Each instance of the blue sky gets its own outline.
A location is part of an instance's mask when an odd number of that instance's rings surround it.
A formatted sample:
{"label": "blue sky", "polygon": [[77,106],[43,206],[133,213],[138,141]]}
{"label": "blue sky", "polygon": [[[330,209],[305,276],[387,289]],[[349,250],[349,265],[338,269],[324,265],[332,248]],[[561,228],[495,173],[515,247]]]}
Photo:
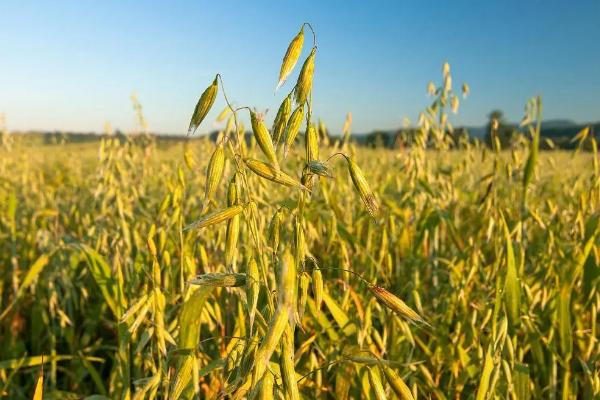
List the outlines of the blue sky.
{"label": "blue sky", "polygon": [[[450,61],[455,86],[468,81],[472,91],[453,123],[471,125],[484,123],[489,110],[500,107],[511,121],[520,119],[525,101],[536,94],[543,95],[545,118],[567,118],[582,122],[600,119],[600,1],[412,1],[214,1],[39,1],[3,0],[0,18],[0,111],[5,113],[9,128],[16,130],[33,129],[102,131],[105,120],[126,132],[136,126],[129,96],[133,90],[138,94],[152,132],[184,133],[199,95],[219,71],[223,75],[228,95],[237,104],[271,110],[267,116],[272,119],[298,70],[278,94],[273,93],[284,51],[304,20],[311,22],[317,32],[318,48],[313,92],[315,116],[323,119],[333,132],[340,131],[346,111],[354,114],[353,132],[366,132],[376,128],[392,128],[400,126],[405,115],[413,121],[429,101],[424,91],[429,80],[440,81],[442,62]],[[220,95],[201,132],[216,128],[212,121],[224,104]]]}

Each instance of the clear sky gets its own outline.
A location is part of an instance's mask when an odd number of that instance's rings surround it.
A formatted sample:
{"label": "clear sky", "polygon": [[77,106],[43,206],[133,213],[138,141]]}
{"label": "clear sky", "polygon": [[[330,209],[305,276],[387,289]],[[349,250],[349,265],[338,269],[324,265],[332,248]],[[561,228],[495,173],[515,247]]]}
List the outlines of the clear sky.
{"label": "clear sky", "polygon": [[[3,0],[0,9],[0,112],[5,112],[8,128],[16,130],[30,129],[102,131],[105,121],[126,132],[136,126],[129,95],[136,91],[152,132],[184,133],[199,95],[219,71],[223,75],[228,95],[237,104],[272,110],[267,114],[270,119],[295,79],[295,74],[277,95],[273,93],[284,51],[303,21],[309,21],[317,32],[318,48],[313,92],[315,116],[322,118],[334,133],[340,131],[346,111],[354,115],[353,132],[399,127],[405,115],[413,121],[429,101],[424,91],[429,80],[440,80],[442,63],[449,60],[456,87],[465,80],[471,86],[471,95],[463,104],[454,124],[483,124],[490,109],[501,108],[509,120],[519,120],[526,100],[537,94],[543,95],[545,118],[567,118],[580,122],[600,120],[600,0],[567,1],[563,0],[441,1],[258,1],[40,1]],[[214,117],[225,104],[220,96],[201,131],[212,130]]]}

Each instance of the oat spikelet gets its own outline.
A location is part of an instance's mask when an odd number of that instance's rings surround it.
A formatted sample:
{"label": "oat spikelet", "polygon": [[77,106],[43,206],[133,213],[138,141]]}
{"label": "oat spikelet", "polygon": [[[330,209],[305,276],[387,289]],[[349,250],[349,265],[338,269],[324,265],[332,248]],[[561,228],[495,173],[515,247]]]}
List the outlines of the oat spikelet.
{"label": "oat spikelet", "polygon": [[374,286],[369,287],[369,289],[381,303],[397,314],[406,318],[414,322],[417,322],[429,325],[419,314],[410,308],[406,303],[396,296],[382,287],[374,285]]}
{"label": "oat spikelet", "polygon": [[371,190],[365,178],[363,173],[356,163],[350,157],[346,157],[349,172],[354,185],[366,207],[370,215],[374,218],[378,217],[379,211],[379,206],[376,199],[374,194]]}
{"label": "oat spikelet", "polygon": [[314,267],[312,274],[312,278],[313,292],[316,310],[319,311],[323,300],[323,296],[324,286],[323,279],[321,271],[318,267]]}
{"label": "oat spikelet", "polygon": [[272,137],[276,147],[277,147],[285,130],[287,123],[291,113],[291,104],[292,102],[290,93],[284,100],[280,106],[273,124],[272,133]]}
{"label": "oat spikelet", "polygon": [[300,104],[294,111],[290,117],[288,122],[285,133],[284,154],[284,158],[286,158],[290,148],[294,143],[300,128],[302,121],[304,117],[304,105]]}
{"label": "oat spikelet", "polygon": [[193,113],[188,130],[188,135],[193,134],[199,126],[211,108],[215,101],[218,90],[218,82],[216,76],[211,85],[202,93]]}
{"label": "oat spikelet", "polygon": [[206,177],[206,183],[204,203],[202,212],[204,212],[208,207],[211,200],[213,199],[223,175],[225,163],[225,158],[224,141],[222,140],[217,146],[211,157],[207,168]]}
{"label": "oat spikelet", "polygon": [[392,389],[399,399],[404,400],[414,400],[412,393],[409,388],[399,375],[389,366],[381,363],[380,368],[383,372],[387,381],[390,385]]}
{"label": "oat spikelet", "polygon": [[216,122],[220,122],[224,121],[231,112],[229,105],[226,105],[224,109],[220,112],[216,118]]}
{"label": "oat spikelet", "polygon": [[250,110],[251,124],[254,136],[259,146],[264,154],[267,158],[270,163],[278,170],[279,166],[271,137],[264,123],[262,116],[258,115],[254,111]]}
{"label": "oat spikelet", "polygon": [[251,171],[264,178],[273,182],[281,184],[290,187],[294,187],[302,189],[306,189],[304,186],[292,177],[280,170],[270,165],[255,159],[248,158],[244,160],[246,164]]}
{"label": "oat spikelet", "polygon": [[258,266],[254,258],[251,258],[248,263],[247,268],[247,282],[246,286],[247,304],[249,320],[249,329],[251,333],[252,331],[253,325],[256,312],[258,299],[259,295],[260,287]]}
{"label": "oat spikelet", "polygon": [[276,211],[271,220],[269,225],[268,236],[268,241],[269,245],[272,249],[273,252],[277,252],[279,247],[280,239],[281,221],[283,216],[283,212],[281,208]]}
{"label": "oat spikelet", "polygon": [[187,231],[191,229],[199,229],[207,227],[230,219],[239,214],[243,211],[244,207],[241,205],[236,205],[210,214],[185,227],[183,231]]}
{"label": "oat spikelet", "polygon": [[[239,237],[240,223],[240,215],[236,215],[227,221],[226,239],[225,246],[225,262],[227,266],[232,268],[236,258],[237,245]],[[234,175],[229,184],[227,196],[227,205],[230,207],[239,203],[239,198],[237,186],[237,175]]]}
{"label": "oat spikelet", "polygon": [[280,71],[278,84],[276,88],[276,91],[282,86],[286,79],[293,69],[297,62],[302,51],[304,40],[304,24],[301,29],[297,35],[293,38],[288,47],[285,55],[283,59]]}
{"label": "oat spikelet", "polygon": [[318,133],[313,124],[308,124],[307,129],[305,135],[306,161],[308,163],[319,160],[319,155]]}
{"label": "oat spikelet", "polygon": [[468,84],[467,83],[463,83],[462,86],[462,94],[463,98],[466,98],[470,93],[470,88]]}
{"label": "oat spikelet", "polygon": [[197,276],[196,279],[190,280],[189,283],[193,285],[205,286],[212,287],[238,287],[245,286],[247,282],[246,275],[239,273],[208,273],[201,275]]}
{"label": "oat spikelet", "polygon": [[375,400],[385,400],[387,399],[384,388],[379,376],[375,372],[375,370],[371,367],[367,367],[368,377],[369,382],[372,390],[375,395]]}
{"label": "oat spikelet", "polygon": [[310,54],[305,61],[299,74],[295,90],[295,100],[297,104],[303,104],[307,99],[310,92],[312,88],[313,74],[314,70],[314,64],[316,52],[316,47],[313,47]]}

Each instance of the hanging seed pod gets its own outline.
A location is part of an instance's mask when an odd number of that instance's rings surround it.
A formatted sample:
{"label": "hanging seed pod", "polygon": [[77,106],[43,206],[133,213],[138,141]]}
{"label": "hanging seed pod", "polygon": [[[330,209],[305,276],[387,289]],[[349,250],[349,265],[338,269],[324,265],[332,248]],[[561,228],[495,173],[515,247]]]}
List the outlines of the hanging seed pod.
{"label": "hanging seed pod", "polygon": [[318,134],[313,124],[308,124],[306,133],[305,134],[306,159],[307,164],[308,163],[313,161],[317,161],[319,157],[319,153]]}
{"label": "hanging seed pod", "polygon": [[349,172],[354,185],[367,209],[370,215],[374,218],[378,217],[379,211],[379,206],[373,192],[371,190],[361,170],[351,157],[346,157]]}
{"label": "hanging seed pod", "polygon": [[268,245],[272,248],[273,252],[277,252],[279,247],[280,239],[280,232],[281,220],[283,215],[283,211],[280,207],[273,216],[271,220],[269,225],[268,236]]}
{"label": "hanging seed pod", "polygon": [[272,138],[275,145],[277,147],[285,130],[287,123],[291,113],[291,95],[288,95],[284,100],[280,106],[273,124],[272,133]]}
{"label": "hanging seed pod", "polygon": [[218,115],[216,118],[216,122],[220,122],[224,121],[231,112],[231,109],[228,104]]}
{"label": "hanging seed pod", "polygon": [[306,189],[305,187],[293,178],[282,171],[277,169],[270,165],[260,161],[253,159],[248,158],[244,160],[249,169],[258,175],[264,178],[273,182],[281,184],[289,187],[293,187],[301,189]]}
{"label": "hanging seed pod", "polygon": [[385,376],[387,381],[398,398],[402,400],[414,400],[412,393],[409,388],[399,375],[391,368],[387,365],[381,363],[380,368],[383,372]]}
{"label": "hanging seed pod", "polygon": [[434,96],[436,92],[436,88],[435,84],[431,81],[430,81],[427,86],[427,94],[430,96]]}
{"label": "hanging seed pod", "polygon": [[226,266],[231,267],[236,263],[235,259],[238,241],[239,237],[240,225],[240,215],[236,215],[227,221],[226,237],[225,248],[225,262]]}
{"label": "hanging seed pod", "polygon": [[316,47],[313,47],[310,54],[305,61],[299,74],[295,90],[295,98],[296,104],[301,104],[305,103],[312,88],[313,75],[314,69],[314,63],[316,52]]}
{"label": "hanging seed pod", "polygon": [[409,319],[409,320],[429,325],[429,324],[405,303],[399,298],[385,289],[379,286],[369,286],[369,289],[375,296],[379,301],[391,310],[399,315]]}
{"label": "hanging seed pod", "polygon": [[324,287],[322,274],[320,269],[316,265],[312,272],[312,277],[313,291],[315,306],[318,312],[323,300],[323,295]]}
{"label": "hanging seed pod", "polygon": [[218,82],[216,76],[213,82],[202,94],[196,106],[189,125],[188,134],[189,135],[194,133],[208,113],[215,101],[218,90]]}
{"label": "hanging seed pod", "polygon": [[288,47],[282,63],[280,71],[278,84],[275,90],[277,90],[282,86],[286,79],[293,69],[297,62],[301,53],[304,41],[304,25],[302,25],[301,29],[297,35],[293,38]]}
{"label": "hanging seed pod", "polygon": [[375,395],[375,400],[385,400],[387,399],[383,385],[379,376],[372,367],[367,367],[368,375],[368,379],[372,390]]}
{"label": "hanging seed pod", "polygon": [[457,96],[455,95],[454,94],[451,98],[451,109],[454,114],[455,114],[458,112],[459,106],[459,100]]}
{"label": "hanging seed pod", "polygon": [[225,163],[225,158],[224,141],[222,140],[217,146],[210,159],[206,173],[206,184],[205,195],[202,212],[204,212],[209,206],[210,201],[213,199],[223,175]]}
{"label": "hanging seed pod", "polygon": [[470,93],[470,88],[468,84],[467,83],[463,83],[462,88],[462,94],[463,98],[466,98]]}
{"label": "hanging seed pod", "polygon": [[288,121],[285,133],[284,154],[284,158],[286,158],[289,150],[294,143],[300,128],[302,121],[304,117],[304,105],[300,104],[294,111],[290,117]]}
{"label": "hanging seed pod", "polygon": [[187,225],[184,229],[185,232],[191,229],[198,229],[207,227],[227,220],[239,214],[243,211],[244,207],[241,205],[236,205],[213,213],[206,216],[207,217],[202,218],[191,224]]}
{"label": "hanging seed pod", "polygon": [[245,286],[247,282],[246,274],[234,273],[209,273],[198,276],[194,279],[189,281],[190,284],[195,285],[213,287],[236,287]]}
{"label": "hanging seed pod", "polygon": [[297,382],[294,360],[294,331],[291,326],[288,325],[283,335],[281,352],[280,357],[280,367],[283,386],[283,389],[286,395],[286,399],[293,400],[300,400],[300,397]]}
{"label": "hanging seed pod", "polygon": [[254,258],[251,258],[248,263],[247,268],[247,281],[246,290],[250,332],[252,332],[252,329],[256,312],[260,288],[259,273],[258,266]]}
{"label": "hanging seed pod", "polygon": [[271,136],[268,131],[261,116],[257,115],[254,111],[250,110],[251,125],[255,139],[262,151],[269,161],[274,167],[278,169],[279,167],[272,141]]}
{"label": "hanging seed pod", "polygon": [[442,69],[443,77],[445,78],[449,76],[450,72],[450,66],[448,62],[444,62]]}
{"label": "hanging seed pod", "polygon": [[301,321],[305,311],[306,305],[308,298],[308,291],[310,280],[310,275],[306,272],[302,272],[299,282],[299,292],[298,313],[299,321]]}
{"label": "hanging seed pod", "polygon": [[[240,215],[236,215],[228,220],[227,224],[225,248],[225,262],[227,266],[232,268],[235,261],[238,239],[239,239],[240,221]],[[237,184],[237,174],[234,174],[228,186],[227,201],[227,205],[230,207],[239,203],[239,198]]]}

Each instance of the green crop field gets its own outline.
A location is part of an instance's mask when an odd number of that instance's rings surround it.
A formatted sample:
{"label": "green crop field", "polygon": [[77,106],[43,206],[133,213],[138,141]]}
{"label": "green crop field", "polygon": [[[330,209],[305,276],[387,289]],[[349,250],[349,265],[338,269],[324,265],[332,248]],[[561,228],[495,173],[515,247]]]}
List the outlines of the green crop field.
{"label": "green crop field", "polygon": [[[491,149],[478,142],[451,140],[445,114],[458,106],[445,66],[443,83],[430,89],[434,100],[411,144],[397,149],[359,147],[353,141],[348,120],[343,137],[333,138],[312,120],[312,54],[305,47],[298,80],[284,101],[271,130],[254,110],[226,108],[220,118],[228,122],[215,142],[207,139],[163,142],[146,135],[81,144],[34,145],[20,142],[17,135],[4,135],[0,156],[0,393],[10,399],[142,399],[241,398],[278,399],[591,399],[600,397],[599,291],[600,273],[600,173],[595,138],[584,131],[578,139],[593,151],[539,151],[541,100],[528,103],[524,137],[503,149],[497,141]],[[224,88],[218,75],[199,100],[189,128],[195,130]],[[291,72],[301,54],[297,35],[284,58],[280,80]],[[253,138],[246,144],[240,116],[251,117]]]}

